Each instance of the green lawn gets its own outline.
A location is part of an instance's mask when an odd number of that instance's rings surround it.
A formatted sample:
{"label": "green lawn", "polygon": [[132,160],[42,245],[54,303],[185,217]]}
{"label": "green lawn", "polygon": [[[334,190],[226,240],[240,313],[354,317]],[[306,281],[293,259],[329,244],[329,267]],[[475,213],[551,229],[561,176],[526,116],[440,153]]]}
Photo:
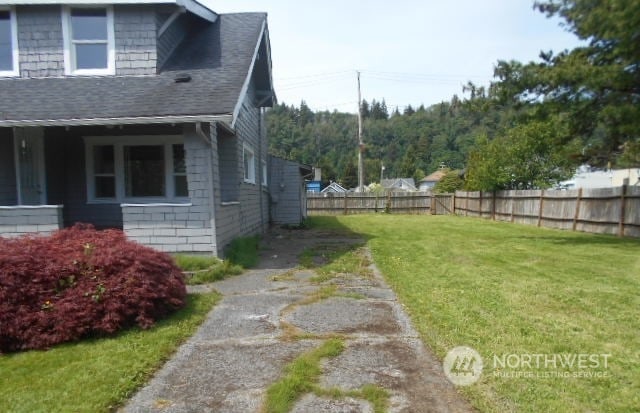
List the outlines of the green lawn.
{"label": "green lawn", "polygon": [[219,299],[218,293],[217,294],[189,295],[186,307],[167,319],[159,322],[152,329],[143,331],[135,328],[111,338],[89,340],[57,346],[47,351],[31,351],[0,356],[0,412],[23,412],[27,413],[48,412],[105,412],[112,411],[124,402],[174,353],[178,346],[194,333],[212,307]]}
{"label": "green lawn", "polygon": [[[618,412],[637,411],[640,405],[640,240],[552,230],[464,217],[434,216],[360,215],[360,216],[314,217],[309,224],[314,226],[332,227],[361,234],[366,238],[377,264],[406,307],[424,341],[442,359],[449,349],[459,345],[468,345],[479,351],[485,362],[481,380],[474,385],[458,388],[480,411],[515,411],[524,412],[581,411]],[[578,368],[528,367],[494,370],[494,357],[511,354],[524,355],[539,354],[560,357],[576,354],[610,354],[606,369],[601,356],[599,367]],[[495,375],[527,370],[528,377],[512,378]],[[584,372],[605,377],[573,377]],[[572,377],[557,377],[567,371]]]}

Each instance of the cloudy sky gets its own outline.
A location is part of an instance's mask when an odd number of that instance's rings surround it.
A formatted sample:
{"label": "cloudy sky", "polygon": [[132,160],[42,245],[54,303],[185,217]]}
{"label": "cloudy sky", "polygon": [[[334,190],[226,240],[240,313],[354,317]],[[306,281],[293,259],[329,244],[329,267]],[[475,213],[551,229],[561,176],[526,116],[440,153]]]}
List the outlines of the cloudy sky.
{"label": "cloudy sky", "polygon": [[259,11],[267,12],[272,50],[274,83],[279,101],[298,105],[302,99],[314,110],[357,111],[356,71],[360,71],[363,99],[385,100],[389,108],[435,104],[462,93],[462,85],[470,80],[477,84],[486,85],[491,79],[496,61],[513,59],[525,62],[537,59],[541,50],[561,50],[578,45],[577,38],[560,27],[559,20],[551,20],[532,8],[533,0],[398,0],[392,1],[370,0],[322,0],[318,1],[288,0],[201,0],[219,13]]}

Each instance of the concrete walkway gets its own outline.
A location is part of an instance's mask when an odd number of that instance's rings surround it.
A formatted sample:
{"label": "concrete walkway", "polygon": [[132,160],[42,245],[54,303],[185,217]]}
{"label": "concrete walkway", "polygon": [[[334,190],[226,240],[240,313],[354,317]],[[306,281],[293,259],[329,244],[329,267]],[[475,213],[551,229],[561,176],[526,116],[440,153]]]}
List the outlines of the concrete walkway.
{"label": "concrete walkway", "polygon": [[[327,388],[336,387],[346,391],[358,389],[367,384],[374,384],[386,389],[391,394],[389,412],[466,412],[472,410],[445,377],[440,364],[424,347],[392,290],[387,286],[378,271],[372,266],[372,274],[340,274],[323,283],[311,282],[315,271],[297,268],[297,257],[306,248],[328,243],[354,243],[359,241],[352,238],[337,238],[335,234],[310,230],[278,230],[265,237],[260,269],[194,290],[215,289],[224,295],[223,300],[215,307],[199,330],[155,376],[121,411],[126,412],[260,412],[266,388],[282,376],[284,366],[302,353],[320,346],[326,337],[338,334],[345,339],[346,348],[338,357],[324,359],[320,385]],[[367,401],[350,398],[332,400],[307,394],[296,403],[293,412],[373,412],[372,406]],[[328,285],[336,286],[335,295],[319,300],[309,300],[313,293]],[[304,332],[303,339],[293,337]]]}

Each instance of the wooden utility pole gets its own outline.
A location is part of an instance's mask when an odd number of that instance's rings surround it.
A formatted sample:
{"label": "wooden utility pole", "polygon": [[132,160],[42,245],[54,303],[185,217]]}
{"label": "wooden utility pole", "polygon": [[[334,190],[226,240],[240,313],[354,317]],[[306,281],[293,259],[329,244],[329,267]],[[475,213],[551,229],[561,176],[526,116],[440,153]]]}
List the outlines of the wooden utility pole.
{"label": "wooden utility pole", "polygon": [[360,73],[361,72],[357,71],[358,101],[358,192],[364,192],[364,145],[362,133],[363,132],[362,113],[361,95],[360,82]]}

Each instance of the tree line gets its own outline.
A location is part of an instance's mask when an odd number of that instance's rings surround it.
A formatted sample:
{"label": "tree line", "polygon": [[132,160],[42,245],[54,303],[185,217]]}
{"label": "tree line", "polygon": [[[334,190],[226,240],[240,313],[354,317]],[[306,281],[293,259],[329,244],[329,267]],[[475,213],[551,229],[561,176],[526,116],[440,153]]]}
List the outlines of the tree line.
{"label": "tree line", "polygon": [[[640,3],[636,0],[551,0],[534,3],[534,8],[548,16],[559,16],[567,29],[583,41],[580,47],[558,53],[542,51],[539,62],[498,61],[495,67],[493,82],[486,88],[469,83],[463,88],[464,98],[453,96],[451,100],[427,107],[393,109],[390,113],[384,100],[363,101],[360,109],[364,119],[365,163],[365,183],[379,182],[384,168],[384,177],[412,177],[417,180],[443,166],[464,172],[464,180],[449,180],[472,190],[547,188],[571,175],[576,166],[582,163],[603,167],[640,167],[640,42],[637,37],[637,29],[640,25]],[[267,115],[271,154],[322,168],[324,181],[335,180],[347,187],[357,186],[357,118],[354,114],[324,111],[313,112],[304,101],[297,105],[278,104]]]}

